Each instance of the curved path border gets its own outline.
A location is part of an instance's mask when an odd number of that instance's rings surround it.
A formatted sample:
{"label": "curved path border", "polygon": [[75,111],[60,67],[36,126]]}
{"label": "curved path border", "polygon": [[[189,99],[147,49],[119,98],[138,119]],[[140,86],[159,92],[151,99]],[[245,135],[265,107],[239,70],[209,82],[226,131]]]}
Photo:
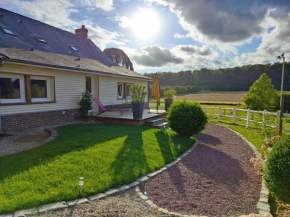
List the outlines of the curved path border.
{"label": "curved path border", "polygon": [[[148,174],[143,176],[139,178],[135,181],[128,185],[124,185],[117,189],[113,188],[106,191],[102,193],[99,193],[95,195],[92,195],[86,198],[82,198],[70,201],[64,201],[58,202],[42,205],[41,206],[28,209],[20,210],[13,213],[5,214],[1,214],[0,217],[22,217],[44,213],[50,211],[54,211],[60,209],[65,208],[79,204],[104,198],[108,196],[110,196],[117,193],[120,193],[129,189],[137,186],[141,183],[146,181],[173,166],[179,162],[179,161],[185,157],[196,147],[197,143],[197,141],[193,146],[192,148],[191,148],[182,155],[179,157],[174,161],[166,165],[160,169]],[[50,129],[52,134],[56,133],[55,138],[57,134],[57,131],[53,129]],[[140,197],[145,200],[145,196],[142,196],[143,194]]]}
{"label": "curved path border", "polygon": [[[266,186],[263,178],[262,181],[262,187],[260,192],[260,196],[259,200],[257,204],[257,209],[259,213],[260,214],[252,213],[248,215],[240,215],[240,217],[272,217],[272,215],[270,212],[270,205],[268,204],[269,196],[269,191]],[[148,196],[143,194],[140,190],[138,186],[135,189],[136,192],[145,203],[152,208],[156,208],[161,212],[166,215],[176,216],[189,217],[199,217],[199,215],[186,215],[174,212],[171,212],[164,208],[160,207],[155,204],[150,200],[149,200]],[[227,127],[222,126],[215,124],[213,125],[215,125],[226,128],[227,129],[241,137],[251,148],[254,152],[254,153],[257,157],[259,154],[258,149],[242,135],[239,133]],[[192,151],[196,146],[196,145],[191,149]],[[203,217],[207,217],[205,216],[200,216]]]}

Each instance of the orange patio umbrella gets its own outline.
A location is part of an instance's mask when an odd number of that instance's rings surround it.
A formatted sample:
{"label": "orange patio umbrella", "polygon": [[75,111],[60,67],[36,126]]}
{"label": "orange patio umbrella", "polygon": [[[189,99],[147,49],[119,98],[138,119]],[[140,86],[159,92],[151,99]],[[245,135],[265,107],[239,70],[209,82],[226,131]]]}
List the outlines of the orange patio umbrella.
{"label": "orange patio umbrella", "polygon": [[159,103],[158,101],[160,98],[159,82],[159,79],[157,74],[155,74],[153,79],[153,83],[151,95],[155,101],[156,99],[157,101],[157,114],[158,112],[158,103]]}

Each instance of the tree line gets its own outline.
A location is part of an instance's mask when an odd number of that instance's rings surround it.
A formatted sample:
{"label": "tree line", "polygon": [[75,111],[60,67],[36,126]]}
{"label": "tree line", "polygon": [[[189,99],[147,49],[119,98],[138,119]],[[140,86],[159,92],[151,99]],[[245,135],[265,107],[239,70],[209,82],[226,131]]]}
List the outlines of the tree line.
{"label": "tree line", "polygon": [[[229,68],[211,69],[203,68],[199,70],[190,71],[170,72],[157,72],[161,87],[161,95],[166,89],[172,88],[176,90],[178,94],[182,94],[193,93],[201,90],[222,91],[248,91],[255,81],[265,72],[271,79],[274,86],[276,90],[280,90],[282,69],[282,64],[278,62],[273,64],[262,64],[250,65],[238,66],[233,68]],[[286,62],[285,65],[284,86],[284,90],[290,90],[290,62]],[[153,78],[155,73],[145,73],[146,76]]]}

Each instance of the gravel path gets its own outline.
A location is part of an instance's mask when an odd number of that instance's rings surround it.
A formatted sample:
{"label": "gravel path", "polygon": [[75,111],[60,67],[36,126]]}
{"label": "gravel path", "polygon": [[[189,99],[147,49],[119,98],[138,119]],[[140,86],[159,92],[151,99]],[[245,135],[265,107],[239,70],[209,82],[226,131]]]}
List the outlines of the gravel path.
{"label": "gravel path", "polygon": [[140,186],[141,191],[146,190],[149,198],[157,205],[170,211],[183,214],[196,215],[216,216],[249,214],[252,213],[257,213],[256,207],[259,197],[261,186],[261,180],[250,161],[250,159],[254,154],[251,148],[236,134],[223,127],[211,124],[208,124],[205,130],[200,134],[195,137],[200,141],[196,148],[180,162],[165,172],[155,177],[148,182]]}
{"label": "gravel path", "polygon": [[34,216],[51,217],[91,217],[96,216],[117,217],[115,216],[122,217],[135,217],[140,216],[144,217],[149,216],[160,217],[165,215],[155,209],[151,208],[136,194],[134,188],[123,193],[112,196],[102,199],[88,202],[88,203],[76,205],[76,206],[57,211]]}

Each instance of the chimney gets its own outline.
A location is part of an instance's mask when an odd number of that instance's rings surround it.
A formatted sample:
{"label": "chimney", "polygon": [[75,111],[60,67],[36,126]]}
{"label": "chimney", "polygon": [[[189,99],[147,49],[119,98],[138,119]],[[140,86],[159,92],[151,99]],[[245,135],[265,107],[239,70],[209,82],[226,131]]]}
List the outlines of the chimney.
{"label": "chimney", "polygon": [[81,37],[88,38],[88,31],[85,27],[85,25],[81,25],[83,26],[79,29],[77,29],[75,30],[75,34]]}

